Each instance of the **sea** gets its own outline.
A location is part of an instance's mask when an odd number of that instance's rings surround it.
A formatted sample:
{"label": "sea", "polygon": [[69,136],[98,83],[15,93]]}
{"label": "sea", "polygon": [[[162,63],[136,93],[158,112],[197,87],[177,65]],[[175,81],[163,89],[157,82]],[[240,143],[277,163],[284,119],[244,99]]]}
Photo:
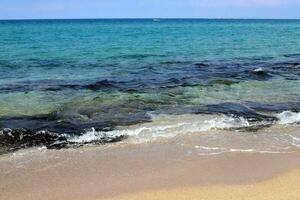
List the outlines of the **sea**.
{"label": "sea", "polygon": [[[263,152],[280,152],[290,148],[300,148],[300,129],[296,127],[300,124],[300,20],[208,19],[77,19],[71,20],[0,20],[0,154],[5,154],[24,149],[40,147],[50,149],[76,148],[88,145],[107,145],[113,143],[148,143],[191,135],[198,137],[200,142],[218,141],[216,146],[206,146],[196,145],[195,148],[216,152],[217,149],[233,151],[237,141],[242,141],[246,145],[249,140],[253,145],[243,149],[239,144],[241,151],[249,152],[259,149]],[[292,134],[285,130],[291,127],[295,130]],[[279,131],[260,132],[267,129],[283,130]],[[239,139],[231,141],[232,137]]]}

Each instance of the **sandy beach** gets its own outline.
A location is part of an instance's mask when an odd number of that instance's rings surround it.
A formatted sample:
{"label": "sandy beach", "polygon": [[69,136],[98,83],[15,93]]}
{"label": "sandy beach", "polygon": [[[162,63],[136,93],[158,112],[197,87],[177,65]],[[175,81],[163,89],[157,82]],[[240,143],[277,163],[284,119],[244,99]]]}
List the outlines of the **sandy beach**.
{"label": "sandy beach", "polygon": [[[300,198],[300,152],[296,149],[281,153],[268,153],[244,151],[235,151],[211,155],[200,155],[195,151],[191,151],[191,147],[179,144],[195,141],[200,136],[194,135],[148,143],[136,144],[118,144],[59,150],[33,149],[19,151],[13,154],[2,155],[0,159],[0,199],[11,200],[66,200],[139,199],[253,199],[276,199],[292,200]],[[299,130],[297,126],[289,128],[290,132]],[[275,129],[281,132],[282,129]]]}
{"label": "sandy beach", "polygon": [[292,171],[268,180],[252,184],[242,185],[226,185],[189,187],[183,187],[174,189],[156,190],[114,197],[105,199],[106,200],[135,200],[142,199],[146,200],[150,199],[163,200],[196,200],[200,199],[207,200],[242,200],[240,199],[247,200],[295,200],[300,198],[300,169]]}

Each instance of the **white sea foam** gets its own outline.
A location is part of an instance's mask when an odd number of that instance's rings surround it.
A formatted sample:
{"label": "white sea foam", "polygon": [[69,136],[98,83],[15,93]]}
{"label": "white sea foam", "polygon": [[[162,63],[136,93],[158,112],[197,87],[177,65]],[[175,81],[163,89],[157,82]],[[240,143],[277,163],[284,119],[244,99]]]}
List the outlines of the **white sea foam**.
{"label": "white sea foam", "polygon": [[196,145],[195,148],[195,149],[200,151],[196,153],[198,154],[196,155],[217,155],[227,153],[239,152],[244,153],[260,153],[275,154],[282,153],[282,152],[287,149],[281,149],[283,148],[276,150],[266,150],[251,148],[240,149],[236,148],[217,147],[200,146]]}
{"label": "white sea foam", "polygon": [[167,138],[174,137],[180,134],[199,132],[207,131],[215,129],[222,129],[239,128],[248,127],[252,125],[245,119],[241,117],[240,118],[236,118],[224,115],[158,115],[156,116],[152,116],[152,122],[140,124],[132,126],[126,127],[121,127],[115,130],[111,131],[96,131],[93,129],[78,137],[73,137],[69,139],[70,142],[81,143],[86,143],[96,141],[104,137],[115,137],[124,135],[128,136],[136,142],[140,143],[141,142],[153,141],[153,140],[161,138]]}
{"label": "white sea foam", "polygon": [[[171,138],[181,134],[186,134],[203,132],[211,130],[222,129],[237,129],[241,128],[254,127],[258,125],[263,125],[268,122],[261,122],[251,123],[246,119],[242,117],[235,117],[224,115],[205,115],[187,114],[185,115],[153,115],[151,122],[136,125],[125,127],[120,127],[114,130],[110,131],[97,131],[93,129],[78,137],[73,137],[69,139],[70,142],[79,143],[87,143],[91,142],[96,141],[102,138],[124,136],[128,136],[131,140],[131,142],[140,143],[152,141],[163,138]],[[296,123],[300,122],[300,113],[297,113],[289,111],[285,111],[275,116],[280,120],[277,123],[281,125],[284,124],[289,124]]]}
{"label": "white sea foam", "polygon": [[281,113],[276,116],[279,120],[278,123],[283,125],[284,124],[288,124],[299,123],[300,121],[300,113],[288,111],[285,111]]}
{"label": "white sea foam", "polygon": [[218,147],[214,147],[200,146],[196,145],[195,148],[198,149],[211,150],[225,150],[225,148]]}
{"label": "white sea foam", "polygon": [[292,140],[291,144],[296,147],[300,148],[300,138],[297,137],[292,135],[289,135],[289,138],[290,136]]}
{"label": "white sea foam", "polygon": [[99,140],[100,139],[106,137],[116,137],[124,135],[128,135],[128,134],[127,130],[118,130],[103,132],[105,131],[96,131],[93,127],[92,129],[88,131],[84,134],[80,136],[72,137],[69,138],[68,141],[74,143],[88,143]]}
{"label": "white sea foam", "polygon": [[254,69],[253,72],[263,72],[264,70],[264,69],[260,67],[261,68]]}
{"label": "white sea foam", "polygon": [[[242,117],[237,117],[225,115],[208,115],[202,114],[198,115],[194,114],[176,115],[151,115],[152,120],[150,122],[124,127],[116,127],[116,129],[111,131],[97,131],[93,129],[80,136],[69,138],[69,141],[75,143],[90,143],[94,141],[98,141],[104,138],[112,138],[125,135],[129,139],[122,142],[129,143],[145,143],[168,138],[172,138],[185,134],[188,136],[182,138],[184,143],[181,147],[189,149],[193,153],[197,155],[217,155],[225,153],[232,153],[236,152],[249,153],[269,153],[273,154],[285,152],[291,152],[295,148],[300,148],[300,138],[296,132],[290,133],[279,133],[267,132],[259,134],[233,132],[210,132],[210,130],[219,130],[236,129],[252,127],[259,125],[268,125],[273,124],[277,126],[292,124],[300,122],[300,114],[295,112],[286,111],[276,115],[279,121],[269,122],[265,121],[253,123]],[[189,141],[190,136],[194,139]]]}

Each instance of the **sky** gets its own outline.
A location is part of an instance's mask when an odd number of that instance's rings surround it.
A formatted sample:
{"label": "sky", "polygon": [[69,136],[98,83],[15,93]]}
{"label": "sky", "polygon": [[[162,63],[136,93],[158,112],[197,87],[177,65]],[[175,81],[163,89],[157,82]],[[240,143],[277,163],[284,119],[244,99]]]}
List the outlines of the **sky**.
{"label": "sky", "polygon": [[300,19],[300,0],[0,0],[0,19],[38,19],[75,18],[269,18]]}

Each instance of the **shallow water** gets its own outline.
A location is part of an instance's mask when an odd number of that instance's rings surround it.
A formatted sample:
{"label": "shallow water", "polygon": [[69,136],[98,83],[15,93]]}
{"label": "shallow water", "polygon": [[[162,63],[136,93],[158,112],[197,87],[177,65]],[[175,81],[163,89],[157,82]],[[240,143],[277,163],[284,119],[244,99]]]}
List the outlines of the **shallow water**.
{"label": "shallow water", "polygon": [[[21,148],[45,145],[50,148],[59,148],[90,143],[102,144],[108,142],[114,142],[133,137],[132,131],[128,131],[128,126],[138,126],[146,131],[149,123],[155,123],[158,115],[161,124],[167,124],[175,118],[179,118],[172,124],[176,127],[169,132],[158,126],[139,135],[139,140],[146,141],[157,136],[166,137],[188,132],[180,126],[186,115],[191,115],[198,120],[184,126],[191,127],[196,132],[214,129],[229,129],[238,130],[245,129],[253,131],[276,124],[292,124],[299,123],[300,97],[300,21],[296,20],[162,20],[158,22],[151,20],[45,20],[41,21],[0,21],[0,148],[0,153]],[[206,122],[216,118],[222,120],[225,125],[221,127],[215,124],[203,128]],[[77,138],[89,138],[84,141]]]}

